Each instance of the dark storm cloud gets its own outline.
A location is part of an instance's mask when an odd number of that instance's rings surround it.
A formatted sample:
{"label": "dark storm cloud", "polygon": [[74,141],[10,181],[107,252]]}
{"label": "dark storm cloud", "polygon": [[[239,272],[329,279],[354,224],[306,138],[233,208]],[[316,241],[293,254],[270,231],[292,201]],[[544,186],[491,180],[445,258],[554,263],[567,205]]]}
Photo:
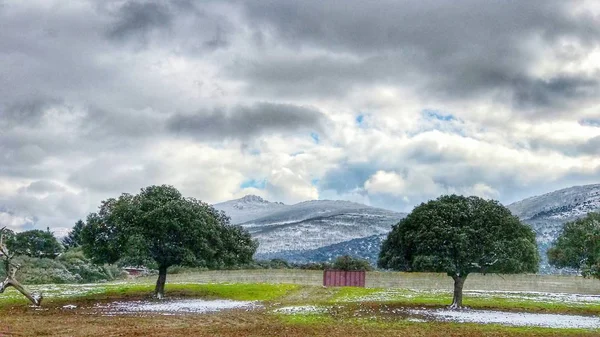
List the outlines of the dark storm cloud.
{"label": "dark storm cloud", "polygon": [[511,43],[517,42],[528,34],[539,33],[546,39],[552,40],[561,36],[574,35],[590,42],[597,41],[597,19],[590,15],[573,16],[567,12],[568,4],[558,0],[507,1],[497,0],[483,2],[475,0],[443,1],[432,0],[388,1],[368,2],[357,0],[323,2],[316,0],[308,0],[300,2],[266,0],[244,2],[246,12],[256,26],[269,28],[289,43],[299,45],[306,44],[367,54],[392,50],[413,49],[441,59],[452,55],[457,56],[484,56],[503,50],[507,57],[519,46],[510,47]]}
{"label": "dark storm cloud", "polygon": [[205,140],[231,138],[245,139],[271,132],[290,132],[304,130],[315,130],[320,131],[326,121],[325,115],[314,108],[285,104],[263,103],[257,103],[250,106],[238,106],[228,109],[215,109],[211,111],[202,111],[196,114],[179,114],[172,117],[168,122],[168,128],[171,132],[184,134]]}
{"label": "dark storm cloud", "polygon": [[514,101],[517,108],[548,108],[552,107],[563,108],[568,108],[582,100],[597,97],[599,93],[599,80],[595,78],[564,76],[560,76],[549,80],[533,79],[525,79],[515,82],[515,90]]}
{"label": "dark storm cloud", "polygon": [[402,61],[401,57],[396,55],[377,55],[362,59],[339,58],[333,55],[312,57],[296,56],[286,56],[280,57],[264,55],[260,60],[253,60],[239,61],[227,67],[226,72],[233,76],[237,76],[247,79],[247,91],[251,93],[291,97],[301,97],[305,95],[327,97],[343,95],[355,87],[378,83],[409,79],[412,74],[398,65]]}
{"label": "dark storm cloud", "polygon": [[230,23],[226,13],[220,13],[211,9],[211,5],[218,3],[213,1],[198,2],[183,0],[176,0],[172,1],[127,1],[116,10],[107,9],[105,5],[103,11],[110,13],[114,20],[107,28],[106,35],[110,40],[122,42],[127,41],[138,47],[145,47],[151,42],[174,46],[178,52],[184,51],[192,54],[207,51],[212,51],[229,46],[229,38],[236,28]]}
{"label": "dark storm cloud", "polygon": [[172,14],[167,4],[159,2],[135,1],[130,1],[121,6],[116,14],[116,21],[113,27],[110,28],[107,34],[110,38],[117,39],[126,39],[130,38],[137,39],[145,39],[147,34],[152,30],[156,28],[166,28],[170,26],[172,21]]}
{"label": "dark storm cloud", "polygon": [[10,125],[25,124],[34,124],[38,123],[47,108],[60,104],[59,100],[41,97],[32,96],[25,99],[18,100],[8,103],[3,106],[0,106],[0,115],[2,118],[0,124],[5,123]]}
{"label": "dark storm cloud", "polygon": [[[596,17],[584,14],[573,15],[565,2],[556,0],[512,1],[489,1],[483,2],[472,0],[450,1],[335,1],[327,2],[309,0],[298,2],[274,1],[257,1],[243,2],[251,25],[257,30],[272,34],[288,45],[299,50],[317,48],[327,52],[333,58],[337,55],[355,55],[354,66],[344,67],[344,58],[338,66],[323,66],[323,59],[305,58],[302,66],[298,58],[292,58],[287,67],[284,60],[273,65],[273,59],[255,60],[232,70],[239,76],[263,86],[249,86],[250,90],[270,90],[277,95],[288,88],[290,96],[294,89],[293,84],[300,79],[300,85],[295,87],[297,94],[334,95],[353,85],[375,83],[407,85],[422,93],[450,99],[467,99],[490,93],[513,106],[535,115],[541,112],[557,112],[582,100],[595,98],[598,93],[598,80],[587,75],[569,75],[555,74],[549,79],[543,79],[530,75],[530,69],[540,57],[541,48],[554,45],[560,39],[571,38],[590,48],[600,42],[600,26]],[[564,59],[582,57],[561,53]],[[335,64],[336,60],[331,59],[328,63]]]}

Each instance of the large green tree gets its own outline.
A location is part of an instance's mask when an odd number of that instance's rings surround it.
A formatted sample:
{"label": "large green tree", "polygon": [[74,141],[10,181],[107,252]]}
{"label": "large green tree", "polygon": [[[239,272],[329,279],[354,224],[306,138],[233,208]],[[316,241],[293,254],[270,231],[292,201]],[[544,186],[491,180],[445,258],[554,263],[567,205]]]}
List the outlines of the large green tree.
{"label": "large green tree", "polygon": [[580,270],[583,276],[600,278],[600,213],[589,213],[585,218],[579,219],[565,224],[561,233],[552,247],[548,251],[548,256],[550,264],[559,268],[574,268]]}
{"label": "large green tree", "polygon": [[207,204],[192,198],[183,197],[179,191],[170,185],[145,187],[138,195],[123,194],[116,199],[112,198],[102,202],[98,212],[89,214],[86,224],[82,232],[82,245],[84,252],[97,263],[114,263],[123,258],[133,261],[142,261],[150,259],[157,263],[159,274],[154,294],[159,298],[163,297],[168,266],[177,265],[199,266],[211,268],[219,268],[252,261],[252,257],[258,245],[245,230],[238,226],[230,225],[228,216]]}
{"label": "large green tree", "polygon": [[443,272],[454,279],[454,294],[451,308],[458,308],[462,306],[462,292],[464,283],[468,275],[473,272],[486,273],[512,273],[537,272],[539,259],[534,233],[530,227],[522,223],[497,201],[487,200],[477,197],[469,197],[449,195],[419,205],[405,218],[395,225],[383,244],[379,256],[378,267],[410,272]]}
{"label": "large green tree", "polygon": [[8,248],[17,255],[25,255],[38,258],[54,258],[60,254],[63,250],[62,246],[49,230],[44,231],[42,230],[31,230],[20,232],[14,235],[14,239],[8,242]]}

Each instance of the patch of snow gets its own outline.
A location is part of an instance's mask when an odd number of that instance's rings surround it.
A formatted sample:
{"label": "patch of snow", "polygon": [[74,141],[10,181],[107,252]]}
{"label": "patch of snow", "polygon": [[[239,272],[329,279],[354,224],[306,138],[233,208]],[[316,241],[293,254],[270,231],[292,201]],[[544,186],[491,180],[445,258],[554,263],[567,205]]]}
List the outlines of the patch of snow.
{"label": "patch of snow", "polygon": [[96,305],[95,307],[110,315],[118,314],[139,313],[159,313],[167,315],[191,313],[202,313],[215,312],[230,309],[245,309],[249,310],[258,308],[262,306],[255,302],[245,301],[219,300],[185,299],[179,299],[178,300],[144,301],[113,302],[106,305]]}
{"label": "patch of snow", "polygon": [[292,315],[295,314],[311,314],[326,313],[328,309],[325,307],[321,307],[309,305],[304,305],[306,306],[291,306],[279,308],[273,311],[277,313],[288,314]]}
{"label": "patch of snow", "polygon": [[424,319],[414,318],[409,318],[405,320],[412,322],[417,322],[421,323],[428,322],[428,321]]}
{"label": "patch of snow", "polygon": [[579,303],[583,304],[588,303],[600,303],[600,295],[588,295],[580,294],[558,293],[536,292],[521,292],[499,291],[484,291],[472,290],[470,291],[465,291],[465,295],[470,296],[472,295],[478,297],[494,297],[499,296],[503,298],[518,299],[523,299],[538,302],[551,302],[570,303],[575,304]]}
{"label": "patch of snow", "polygon": [[498,324],[516,326],[532,326],[554,328],[571,328],[594,329],[600,328],[600,317],[571,315],[547,314],[525,313],[479,310],[451,310],[445,309],[431,310],[409,309],[410,314],[423,316],[442,321],[461,322],[492,324]]}
{"label": "patch of snow", "polygon": [[[537,302],[552,303],[587,304],[600,303],[600,295],[577,294],[563,293],[555,293],[528,291],[500,291],[478,290],[466,290],[463,292],[465,297],[491,298],[498,297],[509,299],[524,300]],[[382,290],[363,296],[342,298],[337,301],[342,302],[381,302],[390,301],[400,298],[412,298],[416,296],[442,294],[451,294],[452,292],[448,290],[437,290],[397,289],[391,288]]]}

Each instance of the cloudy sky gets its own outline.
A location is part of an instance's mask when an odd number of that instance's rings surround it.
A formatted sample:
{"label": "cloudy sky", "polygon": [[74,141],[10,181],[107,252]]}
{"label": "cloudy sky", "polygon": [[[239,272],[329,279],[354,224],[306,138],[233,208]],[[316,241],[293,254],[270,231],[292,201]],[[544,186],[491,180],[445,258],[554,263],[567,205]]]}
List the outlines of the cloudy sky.
{"label": "cloudy sky", "polygon": [[509,203],[530,196],[578,184],[600,183],[600,4],[596,1],[531,0],[513,1],[500,0],[292,1],[248,1],[0,0],[0,224],[16,229],[72,227],[73,223],[98,207],[100,200],[154,184],[172,184],[188,195],[213,203],[253,194],[289,204],[310,199],[344,199],[406,212],[419,203],[446,193],[473,194]]}

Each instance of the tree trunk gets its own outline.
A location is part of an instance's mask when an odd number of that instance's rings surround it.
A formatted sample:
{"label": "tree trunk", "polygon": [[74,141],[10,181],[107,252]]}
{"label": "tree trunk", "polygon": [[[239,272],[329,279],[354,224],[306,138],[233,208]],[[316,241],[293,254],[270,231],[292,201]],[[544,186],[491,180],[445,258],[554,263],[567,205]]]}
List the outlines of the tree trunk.
{"label": "tree trunk", "polygon": [[33,294],[28,292],[19,282],[14,279],[7,277],[0,285],[0,293],[3,293],[5,289],[11,286],[13,287],[27,298],[36,306],[40,306],[43,296],[39,294]]}
{"label": "tree trunk", "polygon": [[8,257],[4,257],[7,258],[4,262],[7,275],[5,280],[0,284],[0,293],[4,293],[5,289],[12,286],[13,287],[31,301],[35,306],[40,306],[43,298],[41,294],[30,293],[16,280],[15,276],[19,266],[8,259]]}
{"label": "tree trunk", "polygon": [[453,301],[450,307],[452,309],[457,309],[462,308],[462,300],[463,286],[467,276],[460,276],[456,275],[451,277],[454,279],[454,286]]}
{"label": "tree trunk", "polygon": [[160,266],[159,269],[159,274],[156,285],[155,292],[155,297],[161,300],[164,296],[164,288],[166,280],[167,272],[167,268],[169,267]]}

